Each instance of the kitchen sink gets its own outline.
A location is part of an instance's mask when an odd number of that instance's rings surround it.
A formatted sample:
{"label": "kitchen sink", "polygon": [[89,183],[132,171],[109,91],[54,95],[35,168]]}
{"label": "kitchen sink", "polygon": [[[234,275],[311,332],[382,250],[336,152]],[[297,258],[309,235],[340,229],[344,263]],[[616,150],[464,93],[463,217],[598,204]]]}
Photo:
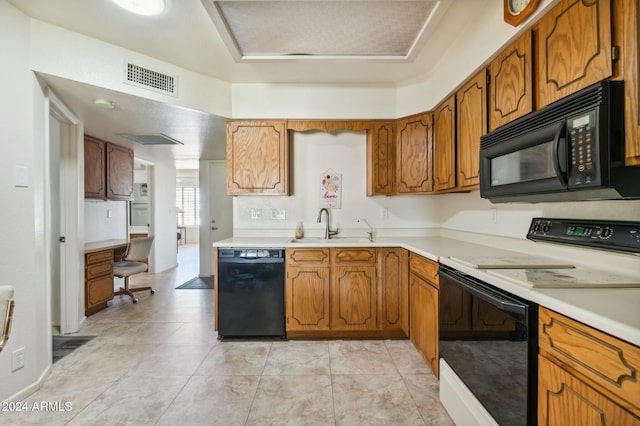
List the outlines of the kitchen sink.
{"label": "kitchen sink", "polygon": [[320,244],[324,245],[331,244],[341,244],[364,243],[371,243],[372,241],[365,237],[335,237],[330,239],[326,239],[318,237],[306,237],[301,239],[293,239],[289,240],[289,243],[310,244]]}

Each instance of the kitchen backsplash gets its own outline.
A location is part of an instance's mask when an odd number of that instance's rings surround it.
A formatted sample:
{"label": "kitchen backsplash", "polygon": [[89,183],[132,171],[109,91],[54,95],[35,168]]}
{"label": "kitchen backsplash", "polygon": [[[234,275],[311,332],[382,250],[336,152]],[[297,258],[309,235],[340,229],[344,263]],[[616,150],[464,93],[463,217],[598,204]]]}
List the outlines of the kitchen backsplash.
{"label": "kitchen backsplash", "polygon": [[84,228],[85,232],[84,241],[89,242],[99,241],[113,239],[127,239],[127,228],[126,201],[115,201],[85,200],[84,207]]}
{"label": "kitchen backsplash", "polygon": [[[461,194],[396,196],[390,197],[378,196],[366,197],[366,137],[364,133],[342,132],[331,134],[320,132],[295,132],[293,139],[292,150],[293,166],[293,195],[288,197],[282,196],[248,196],[234,197],[234,235],[253,235],[259,230],[261,234],[292,236],[297,222],[303,221],[306,236],[322,236],[323,225],[316,222],[320,204],[321,174],[329,168],[341,175],[341,209],[331,209],[331,228],[341,228],[343,235],[364,235],[367,226],[356,221],[360,218],[364,218],[371,223],[379,236],[410,235],[428,235],[430,230],[441,227],[452,230],[518,238],[523,238],[533,216],[628,220],[640,220],[640,201],[605,201],[527,204],[523,203],[492,204],[479,196],[479,190]],[[284,219],[276,219],[281,216],[284,210]]]}

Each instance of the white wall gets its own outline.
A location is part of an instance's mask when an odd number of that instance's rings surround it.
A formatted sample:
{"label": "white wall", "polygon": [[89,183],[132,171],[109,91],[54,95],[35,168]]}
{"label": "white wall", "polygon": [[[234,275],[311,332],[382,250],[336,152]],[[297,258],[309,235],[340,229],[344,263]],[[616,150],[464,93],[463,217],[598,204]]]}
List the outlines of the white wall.
{"label": "white wall", "polygon": [[361,118],[366,119],[395,117],[396,111],[395,88],[366,85],[319,85],[271,84],[234,84],[232,90],[233,118],[303,118],[308,119],[321,118]]}
{"label": "white wall", "polygon": [[[229,83],[189,71],[174,65],[113,45],[34,19],[31,22],[31,66],[34,71],[61,77],[142,97],[199,110],[226,117],[230,116],[231,94],[231,87]],[[177,77],[179,96],[175,97],[123,83],[124,66],[127,61],[154,70]]]}
{"label": "white wall", "polygon": [[[393,234],[412,235],[438,225],[437,198],[421,196],[366,197],[366,137],[364,132],[341,132],[334,134],[319,132],[294,132],[293,137],[293,178],[294,192],[292,196],[258,196],[234,197],[234,235],[255,234],[259,230],[261,235],[268,233],[293,237],[293,232],[298,221],[304,221],[305,236],[323,236],[324,225],[316,222],[320,206],[319,195],[321,173],[330,168],[343,175],[342,209],[331,209],[332,228],[342,228],[341,234],[364,236],[368,229],[365,224],[357,223],[357,219],[364,218],[373,225],[378,236]],[[271,220],[272,209],[286,209],[286,220]],[[262,216],[260,220],[251,219],[251,209],[260,209]],[[382,219],[380,213],[381,209],[388,209],[388,218]]]}
{"label": "white wall", "polygon": [[[5,208],[0,210],[0,222],[3,238],[0,247],[0,282],[14,286],[16,304],[11,336],[6,347],[0,354],[0,400],[5,400],[36,382],[50,364],[50,354],[42,348],[48,348],[49,307],[47,303],[47,282],[43,262],[45,249],[44,234],[44,154],[44,96],[29,68],[29,20],[4,0],[0,0],[0,49],[3,58],[0,82],[0,91],[3,95],[4,102],[0,103],[0,141],[3,151],[11,154],[0,156],[0,192]],[[25,367],[11,373],[11,355],[14,350],[25,347]],[[17,165],[27,167],[28,187],[15,187],[14,182],[14,172]]]}
{"label": "white wall", "polygon": [[85,242],[90,242],[107,240],[112,239],[128,239],[127,201],[121,201],[85,200],[84,206],[85,222]]}
{"label": "white wall", "polygon": [[[528,228],[533,217],[617,220],[640,221],[640,200],[598,201],[543,203],[532,204],[524,203],[507,203],[493,204],[487,200],[480,198],[479,191],[463,194],[448,194],[435,196],[440,199],[439,222],[443,228],[460,231],[519,238],[525,238]],[[496,221],[492,221],[495,215]]]}

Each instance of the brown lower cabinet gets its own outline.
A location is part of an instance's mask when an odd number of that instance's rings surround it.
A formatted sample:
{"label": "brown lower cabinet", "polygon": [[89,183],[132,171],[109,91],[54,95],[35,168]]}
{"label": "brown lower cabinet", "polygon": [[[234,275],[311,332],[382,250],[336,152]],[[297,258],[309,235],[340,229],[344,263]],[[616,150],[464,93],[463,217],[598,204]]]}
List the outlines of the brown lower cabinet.
{"label": "brown lower cabinet", "polygon": [[113,262],[114,253],[113,249],[109,249],[85,254],[85,315],[89,316],[107,307],[107,301],[114,299],[114,287]]}
{"label": "brown lower cabinet", "polygon": [[408,334],[408,296],[406,250],[398,248],[333,248],[298,248],[286,249],[286,326],[289,337],[303,336],[366,337],[400,337]]}
{"label": "brown lower cabinet", "polygon": [[410,259],[409,283],[410,339],[436,376],[439,377],[438,334],[438,312],[439,280],[437,275],[438,263],[411,252]]}
{"label": "brown lower cabinet", "polygon": [[405,335],[409,336],[409,302],[408,279],[408,250],[400,248],[377,248],[377,263],[376,261],[378,284],[378,321],[380,329],[393,330],[402,330]]}
{"label": "brown lower cabinet", "polygon": [[637,373],[640,369],[640,348],[562,315],[541,307],[539,313],[538,411],[539,424],[554,425],[640,425],[640,378]]}

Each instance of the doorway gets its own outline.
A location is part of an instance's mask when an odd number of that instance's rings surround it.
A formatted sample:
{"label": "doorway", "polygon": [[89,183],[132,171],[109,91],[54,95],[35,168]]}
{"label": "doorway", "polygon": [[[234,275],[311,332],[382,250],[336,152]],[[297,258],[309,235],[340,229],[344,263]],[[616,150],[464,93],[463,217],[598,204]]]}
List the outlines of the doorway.
{"label": "doorway", "polygon": [[79,182],[82,178],[79,172],[82,168],[82,150],[80,149],[82,137],[78,119],[52,91],[47,90],[48,104],[47,124],[48,132],[45,148],[45,224],[46,276],[48,284],[51,332],[57,334],[66,334],[78,331],[81,320],[84,316],[84,302],[82,257],[83,249],[80,243],[80,228],[84,225],[80,216],[83,194],[79,193]]}

